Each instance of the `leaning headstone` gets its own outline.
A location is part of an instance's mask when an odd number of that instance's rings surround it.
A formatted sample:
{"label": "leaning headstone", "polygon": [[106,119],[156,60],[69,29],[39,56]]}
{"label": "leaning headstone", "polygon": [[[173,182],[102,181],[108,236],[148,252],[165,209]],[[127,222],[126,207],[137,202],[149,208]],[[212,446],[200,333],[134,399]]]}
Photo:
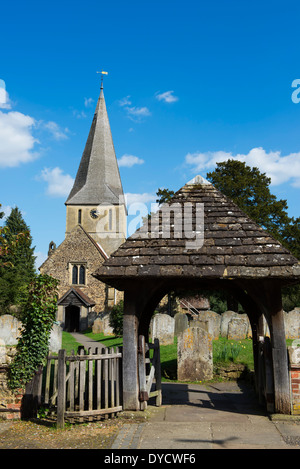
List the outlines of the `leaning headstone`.
{"label": "leaning headstone", "polygon": [[248,323],[246,319],[244,318],[232,318],[228,325],[228,334],[227,336],[228,340],[241,340],[246,338],[247,337],[248,327]]}
{"label": "leaning headstone", "polygon": [[238,313],[237,313],[233,311],[227,311],[223,313],[222,312],[221,318],[220,331],[220,335],[223,337],[227,337],[228,335],[228,325],[230,321],[234,318],[235,318],[239,317]]}
{"label": "leaning headstone", "polygon": [[175,322],[174,318],[167,314],[159,313],[152,318],[152,334],[151,332],[152,339],[157,338],[159,339],[160,345],[168,345],[174,343],[174,336]]}
{"label": "leaning headstone", "polygon": [[189,324],[188,321],[186,314],[182,313],[176,313],[174,317],[175,323],[175,328],[174,332],[175,336],[177,336],[187,328]]}
{"label": "leaning headstone", "polygon": [[187,328],[183,333],[179,334],[177,341],[177,353],[178,357],[177,364],[177,376],[179,381],[202,381],[212,379],[213,375],[212,346],[212,337],[210,333],[204,329],[196,326]]}
{"label": "leaning headstone", "polygon": [[218,339],[220,335],[221,317],[218,313],[211,311],[203,311],[205,312],[201,312],[199,316],[201,320],[209,321],[208,322],[208,330],[211,335],[212,335],[213,339]]}

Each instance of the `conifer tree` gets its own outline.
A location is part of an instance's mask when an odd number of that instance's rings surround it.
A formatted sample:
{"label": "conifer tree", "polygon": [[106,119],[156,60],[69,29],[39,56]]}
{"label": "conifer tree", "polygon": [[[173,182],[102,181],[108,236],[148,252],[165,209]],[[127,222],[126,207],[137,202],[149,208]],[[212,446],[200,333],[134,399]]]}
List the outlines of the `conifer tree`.
{"label": "conifer tree", "polygon": [[[0,314],[11,313],[16,313],[20,312],[27,298],[27,287],[29,283],[35,276],[35,262],[34,249],[31,245],[32,241],[29,228],[25,222],[19,209],[17,207],[12,209],[11,213],[6,220],[4,227],[5,229],[3,237],[8,246],[14,244],[16,239],[22,235],[22,242],[15,244],[13,249],[8,251],[4,257],[6,267],[0,266]],[[15,306],[15,311],[10,307]]]}

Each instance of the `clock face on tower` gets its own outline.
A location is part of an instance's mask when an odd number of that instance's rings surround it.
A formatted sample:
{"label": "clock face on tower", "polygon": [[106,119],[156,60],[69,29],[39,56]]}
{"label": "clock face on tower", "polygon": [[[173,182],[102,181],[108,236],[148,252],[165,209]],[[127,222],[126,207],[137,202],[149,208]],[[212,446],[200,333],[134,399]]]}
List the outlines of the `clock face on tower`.
{"label": "clock face on tower", "polygon": [[97,219],[99,214],[98,213],[97,209],[92,209],[90,212],[90,214],[91,218],[96,219]]}

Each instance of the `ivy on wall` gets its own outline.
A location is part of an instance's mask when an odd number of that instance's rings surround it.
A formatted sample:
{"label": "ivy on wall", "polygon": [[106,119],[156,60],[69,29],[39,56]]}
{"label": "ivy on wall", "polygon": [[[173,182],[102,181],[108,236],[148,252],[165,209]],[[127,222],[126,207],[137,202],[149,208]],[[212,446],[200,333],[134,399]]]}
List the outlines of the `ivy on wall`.
{"label": "ivy on wall", "polygon": [[17,352],[9,370],[9,384],[11,389],[24,388],[27,383],[32,379],[39,366],[43,364],[48,352],[49,340],[52,327],[56,318],[57,302],[57,288],[59,281],[50,276],[46,275],[39,275],[29,284],[29,292],[27,304],[21,319],[23,327],[21,333],[17,346]]}

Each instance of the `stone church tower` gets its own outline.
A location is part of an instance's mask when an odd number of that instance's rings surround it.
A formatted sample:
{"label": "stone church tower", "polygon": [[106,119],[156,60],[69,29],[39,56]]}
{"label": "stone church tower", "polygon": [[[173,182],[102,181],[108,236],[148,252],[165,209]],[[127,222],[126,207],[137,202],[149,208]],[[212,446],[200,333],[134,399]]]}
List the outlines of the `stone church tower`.
{"label": "stone church tower", "polygon": [[49,246],[48,258],[40,268],[40,273],[51,275],[60,280],[57,319],[66,331],[84,330],[92,325],[95,318],[100,317],[105,320],[111,307],[120,299],[122,294],[95,279],[92,274],[126,239],[126,207],[105,101],[102,83],[100,94],[86,144],[72,189],[65,203],[66,207],[66,230],[65,239],[57,249],[52,241]]}

